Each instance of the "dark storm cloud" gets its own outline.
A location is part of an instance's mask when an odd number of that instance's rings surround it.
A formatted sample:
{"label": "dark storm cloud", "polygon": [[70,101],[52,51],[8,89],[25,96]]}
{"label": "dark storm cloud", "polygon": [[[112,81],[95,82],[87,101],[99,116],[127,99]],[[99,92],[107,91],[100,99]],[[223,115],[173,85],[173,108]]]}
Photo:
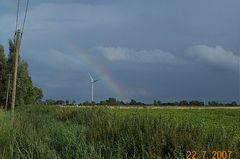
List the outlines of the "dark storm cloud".
{"label": "dark storm cloud", "polygon": [[[167,100],[188,99],[201,99],[226,101],[239,100],[239,59],[240,51],[239,47],[240,35],[240,0],[204,0],[200,1],[186,0],[179,1],[157,0],[148,1],[144,0],[123,1],[105,0],[43,0],[41,1],[30,1],[29,15],[23,40],[21,56],[30,63],[30,69],[34,82],[45,90],[45,98],[58,98],[84,100],[88,100],[90,95],[87,71],[93,72],[97,76],[96,68],[91,67],[82,59],[82,55],[92,62],[103,68],[122,88],[128,99],[134,98],[151,103],[153,99]],[[7,47],[7,39],[12,36],[15,26],[16,4],[14,0],[1,0],[0,5],[0,42]],[[107,86],[99,82],[96,88],[96,99],[101,100],[111,96],[115,96]],[[22,8],[20,16],[21,18],[24,10]],[[20,1],[22,7],[25,1]]]}

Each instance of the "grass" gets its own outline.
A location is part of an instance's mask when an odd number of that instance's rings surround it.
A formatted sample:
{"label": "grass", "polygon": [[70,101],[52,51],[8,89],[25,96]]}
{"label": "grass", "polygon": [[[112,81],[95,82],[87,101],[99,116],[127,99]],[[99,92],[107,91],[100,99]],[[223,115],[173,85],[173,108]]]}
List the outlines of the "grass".
{"label": "grass", "polygon": [[202,158],[202,150],[207,150],[210,156],[211,150],[229,150],[233,151],[232,158],[239,158],[240,154],[240,110],[216,109],[205,109],[201,110],[195,109],[188,110],[174,109],[120,109],[98,108],[69,108],[57,107],[35,106],[24,106],[16,108],[16,116],[15,129],[12,130],[8,125],[8,114],[0,110],[0,159],[6,159],[10,158],[10,150],[13,146],[14,152],[14,157],[22,159],[52,159],[105,158],[186,158],[187,150],[197,150],[199,158]]}
{"label": "grass", "polygon": [[1,159],[4,158],[4,157],[6,153],[7,149],[9,149],[10,144],[11,140],[10,135],[9,137],[10,132],[9,123],[8,125],[9,118],[7,117],[9,117],[8,113],[4,112],[1,108],[0,111],[0,157]]}
{"label": "grass", "polygon": [[4,112],[1,108],[0,111],[0,119],[1,121],[5,113]]}
{"label": "grass", "polygon": [[135,112],[142,115],[142,116],[149,117],[161,117],[167,119],[171,119],[175,121],[177,123],[187,123],[196,126],[201,126],[206,129],[209,130],[223,129],[229,133],[231,133],[238,138],[240,138],[240,109],[233,110],[229,109],[177,109],[173,108],[163,109],[149,109],[145,108],[147,109],[130,109],[112,110],[123,114],[127,114],[129,115]]}

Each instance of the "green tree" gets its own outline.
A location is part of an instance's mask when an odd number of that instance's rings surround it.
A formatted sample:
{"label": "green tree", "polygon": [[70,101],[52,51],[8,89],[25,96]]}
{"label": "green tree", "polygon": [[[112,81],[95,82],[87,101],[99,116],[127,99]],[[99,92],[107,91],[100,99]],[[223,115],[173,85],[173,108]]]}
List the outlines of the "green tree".
{"label": "green tree", "polygon": [[[19,55],[18,75],[17,82],[16,101],[16,105],[29,104],[36,103],[40,102],[43,96],[43,93],[41,89],[34,86],[30,74],[29,76],[28,64],[26,61],[22,60],[21,59]],[[7,60],[5,57],[5,63],[6,63],[4,68],[5,74],[3,77],[5,77],[5,79],[3,81],[5,82],[4,85],[6,88],[2,90],[4,90],[4,92],[6,92],[7,86],[6,82],[8,77],[7,74],[12,74],[11,78],[12,77],[13,77],[13,73],[15,52],[15,46],[13,40],[9,40],[9,52]],[[9,97],[13,96],[12,95],[11,90],[12,92],[12,79],[11,79]],[[5,55],[0,53],[0,61],[3,61]],[[0,81],[1,81],[2,74],[1,76],[1,74],[3,71],[2,72],[0,68]],[[3,101],[1,99],[2,99],[0,94],[0,104],[0,106]],[[3,51],[3,46],[1,50],[0,48],[0,52],[5,52]],[[1,86],[1,84],[4,82],[0,82],[0,84],[0,88]]]}
{"label": "green tree", "polygon": [[42,98],[43,96],[42,90],[41,89],[34,86],[31,78],[29,74],[28,67],[28,63],[22,60],[19,66],[18,75],[17,86],[16,101],[17,105],[26,104],[38,103]]}
{"label": "green tree", "polygon": [[110,99],[106,100],[108,105],[117,105],[117,101],[116,98],[108,98]]}
{"label": "green tree", "polygon": [[64,105],[65,103],[65,101],[63,100],[57,100],[55,104],[58,105]]}
{"label": "green tree", "polygon": [[[41,103],[41,101],[43,97],[43,92],[41,88],[35,87],[34,88],[34,92],[35,94],[34,97],[35,95],[35,99],[34,103]],[[64,101],[64,103],[65,103],[65,102]]]}
{"label": "green tree", "polygon": [[4,48],[1,44],[0,46],[0,106],[3,105],[4,105],[6,96],[6,94],[7,86],[6,88],[7,82],[7,70],[6,72],[7,68],[6,57],[4,53]]}
{"label": "green tree", "polygon": [[76,101],[74,99],[71,103],[71,105],[75,105],[76,103]]}
{"label": "green tree", "polygon": [[55,100],[51,99],[47,99],[46,101],[46,105],[53,105],[57,102]]}
{"label": "green tree", "polygon": [[136,100],[132,99],[131,100],[129,104],[132,105],[137,105],[137,104]]}
{"label": "green tree", "polygon": [[235,101],[234,100],[231,104],[231,106],[237,106],[237,102]]}
{"label": "green tree", "polygon": [[[13,73],[14,64],[15,54],[15,47],[14,43],[10,38],[9,41],[9,52],[7,62],[7,68],[9,73]],[[20,62],[20,57],[19,60]]]}
{"label": "green tree", "polygon": [[69,105],[70,101],[69,103],[69,100],[67,100],[65,101],[66,105]]}
{"label": "green tree", "polygon": [[187,100],[183,100],[179,102],[180,107],[181,106],[185,106],[189,105],[188,101]]}

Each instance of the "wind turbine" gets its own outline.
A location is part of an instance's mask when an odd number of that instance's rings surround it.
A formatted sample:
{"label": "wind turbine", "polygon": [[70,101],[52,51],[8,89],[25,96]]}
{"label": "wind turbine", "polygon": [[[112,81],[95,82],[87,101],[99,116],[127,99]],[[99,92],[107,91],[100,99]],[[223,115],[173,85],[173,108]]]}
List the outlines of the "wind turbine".
{"label": "wind turbine", "polygon": [[95,82],[100,81],[95,79],[90,75],[92,74],[88,73],[91,81],[90,80],[91,84],[91,89],[92,91],[91,94],[92,92],[91,101],[94,102],[94,83],[97,83]]}

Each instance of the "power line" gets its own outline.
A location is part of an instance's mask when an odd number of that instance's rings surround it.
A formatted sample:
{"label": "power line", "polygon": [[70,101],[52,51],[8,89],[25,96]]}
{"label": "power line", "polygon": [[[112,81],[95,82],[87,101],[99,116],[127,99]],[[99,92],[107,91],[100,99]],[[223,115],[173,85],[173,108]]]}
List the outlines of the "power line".
{"label": "power line", "polygon": [[17,10],[16,23],[16,29],[14,30],[17,30],[18,26],[18,22],[19,12],[20,4],[19,0],[18,1],[17,6]]}
{"label": "power line", "polygon": [[[24,18],[22,27],[21,32],[23,34],[25,26],[27,16],[29,3],[29,0],[27,0],[27,2],[25,10]],[[21,34],[21,38],[22,40],[22,36]]]}
{"label": "power line", "polygon": [[[26,5],[24,16],[23,20],[22,27],[23,28],[19,29],[21,33],[20,37],[20,41],[21,41],[23,32],[24,32],[26,20],[27,19],[27,15],[29,6],[29,0],[27,0]],[[19,27],[18,28],[19,24],[19,16],[20,12],[19,14],[20,10],[20,0],[18,0],[17,3],[17,7],[16,22],[16,26],[15,30],[17,31]]]}

